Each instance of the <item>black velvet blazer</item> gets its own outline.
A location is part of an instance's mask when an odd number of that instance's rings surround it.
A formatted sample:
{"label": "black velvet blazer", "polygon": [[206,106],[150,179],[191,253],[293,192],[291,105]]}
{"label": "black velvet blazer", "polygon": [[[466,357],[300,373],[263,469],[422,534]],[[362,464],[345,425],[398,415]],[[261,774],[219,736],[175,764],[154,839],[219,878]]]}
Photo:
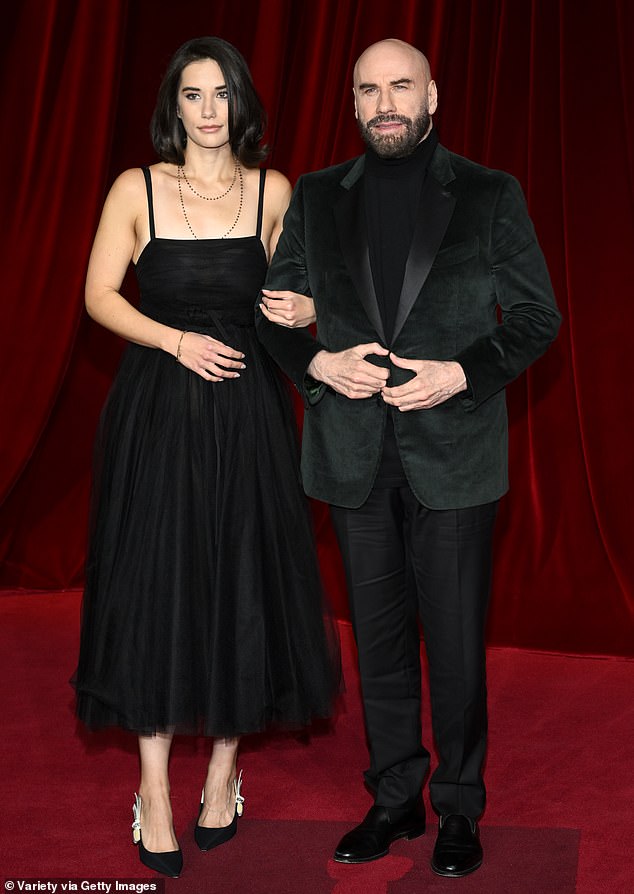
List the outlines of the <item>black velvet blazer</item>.
{"label": "black velvet blazer", "polygon": [[[381,456],[387,406],[379,397],[351,401],[305,375],[313,355],[323,348],[334,353],[361,343],[378,342],[406,359],[457,360],[465,370],[470,390],[434,408],[394,414],[394,425],[403,467],[413,491],[422,504],[433,509],[460,508],[497,500],[508,488],[505,386],[545,351],[558,332],[560,318],[547,269],[518,181],[509,174],[480,166],[437,145],[421,197],[421,208],[406,268],[392,342],[386,343],[370,268],[363,194],[364,157],[303,176],[298,180],[266,281],[267,289],[290,289],[314,297],[317,317],[316,339],[309,328],[289,329],[270,323],[256,308],[256,324],[261,342],[303,395],[306,409],[303,422],[302,475],[307,495],[337,505],[356,509],[365,501],[372,487]],[[412,373],[391,365],[390,384],[400,384]],[[390,361],[376,357],[377,364]]]}

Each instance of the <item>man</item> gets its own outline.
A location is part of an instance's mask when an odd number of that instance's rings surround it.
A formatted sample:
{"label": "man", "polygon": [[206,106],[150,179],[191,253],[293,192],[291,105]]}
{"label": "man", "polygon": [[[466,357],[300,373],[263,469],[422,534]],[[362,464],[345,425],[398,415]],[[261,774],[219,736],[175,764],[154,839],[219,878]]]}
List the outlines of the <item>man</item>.
{"label": "man", "polygon": [[[503,172],[486,169],[440,146],[431,118],[437,107],[437,90],[426,58],[411,45],[390,38],[368,47],[354,68],[354,110],[366,148],[365,156],[298,179],[256,319],[261,341],[304,395],[302,473],[307,494],[328,503],[346,569],[352,622],[357,643],[370,761],[365,779],[376,800],[363,821],[340,841],[334,859],[355,864],[383,857],[395,839],[423,834],[425,817],[421,791],[430,757],[421,742],[419,618],[428,658],[433,730],[440,761],[430,780],[430,800],[440,819],[431,868],[443,876],[464,876],[481,866],[482,852],[477,821],[486,805],[482,772],[486,743],[485,624],[490,585],[491,547],[497,502],[507,489],[507,426],[504,387],[545,351],[561,323],[546,266],[517,180]],[[317,324],[316,340],[307,328],[288,326],[300,296],[312,296]]]}

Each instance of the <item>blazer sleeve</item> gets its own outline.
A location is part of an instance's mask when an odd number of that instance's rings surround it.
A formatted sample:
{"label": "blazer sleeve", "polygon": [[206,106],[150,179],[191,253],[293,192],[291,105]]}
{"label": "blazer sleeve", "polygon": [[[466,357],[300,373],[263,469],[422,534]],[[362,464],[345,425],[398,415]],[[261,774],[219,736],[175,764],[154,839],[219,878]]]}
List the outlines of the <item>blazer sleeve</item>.
{"label": "blazer sleeve", "polygon": [[[262,313],[259,306],[263,297],[259,294],[255,311],[255,321],[258,338],[270,355],[298,389],[307,407],[315,403],[323,396],[326,386],[310,377],[306,371],[314,356],[325,347],[313,335],[310,327],[289,328],[270,322]],[[299,177],[283,222],[283,228],[265,280],[264,288],[275,290],[291,290],[307,296],[311,296],[306,255],[306,225],[304,201],[304,177]]]}
{"label": "blazer sleeve", "polygon": [[538,243],[519,181],[507,174],[499,190],[492,218],[490,241],[491,275],[502,320],[490,333],[479,338],[453,358],[463,366],[469,388],[462,404],[466,410],[474,409],[513,380],[544,352],[557,335],[561,320],[544,257]]}

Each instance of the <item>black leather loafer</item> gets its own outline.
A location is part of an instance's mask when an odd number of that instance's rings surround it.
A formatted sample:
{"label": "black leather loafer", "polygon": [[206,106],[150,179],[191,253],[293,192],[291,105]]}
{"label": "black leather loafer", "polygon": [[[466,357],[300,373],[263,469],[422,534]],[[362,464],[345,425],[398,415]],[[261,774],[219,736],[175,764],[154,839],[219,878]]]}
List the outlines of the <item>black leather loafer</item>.
{"label": "black leather loafer", "polygon": [[370,809],[362,823],[346,834],[341,840],[334,854],[334,860],[343,863],[362,863],[375,860],[387,855],[392,842],[400,838],[415,839],[425,833],[425,813],[421,797],[410,810],[405,811],[375,805]]}
{"label": "black leather loafer", "polygon": [[434,849],[431,864],[432,870],[439,875],[449,877],[461,877],[471,873],[481,866],[483,858],[483,851],[480,843],[478,827],[476,821],[463,815],[452,814],[440,817],[438,836]]}

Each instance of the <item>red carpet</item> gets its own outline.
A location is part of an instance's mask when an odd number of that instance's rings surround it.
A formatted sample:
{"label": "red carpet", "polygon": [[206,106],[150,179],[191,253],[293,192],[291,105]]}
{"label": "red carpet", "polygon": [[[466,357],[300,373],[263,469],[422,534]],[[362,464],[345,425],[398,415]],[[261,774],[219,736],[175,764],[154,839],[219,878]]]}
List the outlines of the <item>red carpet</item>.
{"label": "red carpet", "polygon": [[[489,803],[481,825],[486,862],[476,874],[461,880],[438,879],[428,867],[436,829],[433,815],[426,837],[394,845],[388,858],[363,866],[341,866],[329,858],[341,834],[362,817],[370,802],[360,780],[366,757],[349,626],[341,625],[347,688],[334,729],[317,729],[309,739],[264,737],[244,742],[240,762],[244,775],[245,812],[236,838],[219,850],[202,855],[193,844],[191,832],[205,769],[207,742],[180,738],[175,744],[171,771],[175,822],[186,862],[182,878],[165,882],[164,891],[185,894],[398,894],[454,890],[484,894],[601,894],[621,894],[634,889],[634,874],[629,867],[634,794],[634,662],[627,659],[579,657],[499,649],[489,651],[490,741],[487,775]],[[76,657],[80,593],[68,593],[0,594],[1,665],[0,672],[5,728],[0,747],[2,778],[1,883],[24,879],[74,881],[80,891],[83,880],[114,879],[159,882],[160,878],[142,867],[130,839],[131,803],[137,780],[136,742],[117,731],[91,735],[75,726],[72,691],[68,683]],[[429,729],[427,703],[423,723]]]}

